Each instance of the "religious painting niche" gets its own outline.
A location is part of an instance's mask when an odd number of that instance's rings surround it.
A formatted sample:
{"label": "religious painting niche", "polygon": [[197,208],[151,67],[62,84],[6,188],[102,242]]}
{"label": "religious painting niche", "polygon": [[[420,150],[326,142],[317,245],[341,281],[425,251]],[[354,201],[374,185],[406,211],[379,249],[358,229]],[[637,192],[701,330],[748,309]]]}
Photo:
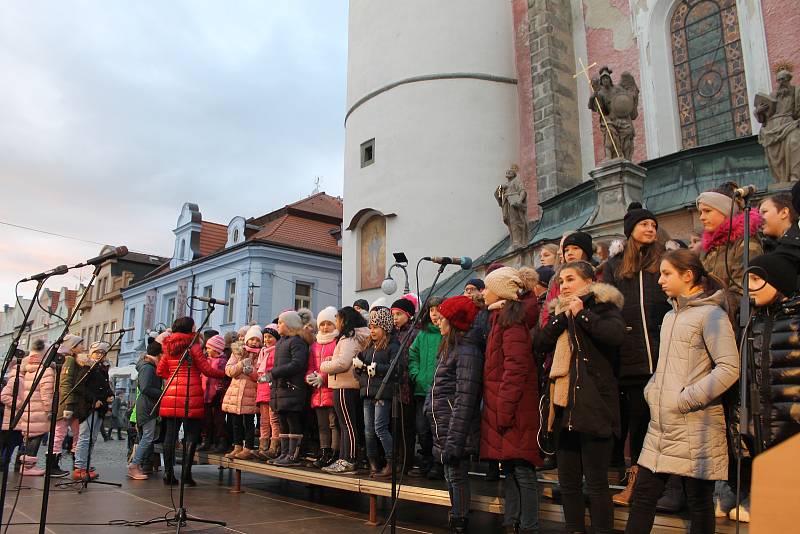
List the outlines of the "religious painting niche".
{"label": "religious painting niche", "polygon": [[739,137],[751,135],[751,126],[736,0],[681,0],[677,5],[671,20],[672,52],[683,149],[721,142]]}
{"label": "religious painting niche", "polygon": [[384,217],[376,215],[368,219],[362,226],[360,230],[360,290],[378,288],[385,278],[386,268],[386,221]]}

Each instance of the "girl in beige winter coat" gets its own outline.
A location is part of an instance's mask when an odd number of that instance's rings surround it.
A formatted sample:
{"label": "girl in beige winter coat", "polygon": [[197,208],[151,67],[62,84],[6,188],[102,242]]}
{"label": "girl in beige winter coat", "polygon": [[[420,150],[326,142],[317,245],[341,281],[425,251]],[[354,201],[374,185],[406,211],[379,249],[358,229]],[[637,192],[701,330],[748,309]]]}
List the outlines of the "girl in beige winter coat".
{"label": "girl in beige winter coat", "polygon": [[644,394],[650,408],[651,419],[639,461],[639,470],[634,491],[633,504],[625,532],[629,534],[643,534],[651,531],[658,500],[671,473],[684,477],[693,534],[713,533],[715,526],[713,498],[714,480],[727,480],[728,464],[725,421],[721,395],[737,381],[739,374],[738,351],[733,329],[727,314],[722,308],[725,296],[720,283],[707,272],[697,256],[689,250],[682,249],[666,253],[661,262],[659,283],[671,302],[673,310],[667,313],[662,324],[659,361],[655,373],[645,388]]}
{"label": "girl in beige winter coat", "polygon": [[258,410],[256,402],[257,388],[257,379],[256,364],[262,345],[263,336],[259,327],[255,325],[249,328],[245,335],[244,345],[238,343],[233,345],[232,352],[225,369],[225,373],[232,379],[223,399],[222,411],[232,415],[233,421],[233,437],[234,449],[225,457],[245,460],[257,458],[252,449],[254,440],[255,414]]}

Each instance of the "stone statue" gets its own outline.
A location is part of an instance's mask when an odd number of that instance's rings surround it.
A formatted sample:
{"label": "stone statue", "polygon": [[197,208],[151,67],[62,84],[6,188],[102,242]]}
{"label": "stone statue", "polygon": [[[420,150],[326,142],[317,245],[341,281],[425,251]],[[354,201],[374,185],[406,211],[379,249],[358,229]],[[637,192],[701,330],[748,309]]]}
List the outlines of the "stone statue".
{"label": "stone statue", "polygon": [[503,222],[508,226],[511,241],[511,251],[527,246],[528,240],[527,197],[527,192],[524,184],[517,173],[519,168],[513,164],[510,169],[506,172],[507,184],[500,185],[493,194],[502,210]]}
{"label": "stone statue", "polygon": [[639,90],[633,77],[629,72],[623,72],[620,78],[619,85],[614,85],[611,76],[613,71],[607,67],[603,67],[600,71],[600,78],[592,80],[593,93],[588,104],[589,109],[601,115],[599,121],[604,138],[605,155],[607,159],[622,158],[630,161],[633,155],[635,132],[633,122],[638,116],[638,102]]}
{"label": "stone statue", "polygon": [[762,125],[759,135],[759,142],[764,148],[769,167],[776,181],[781,183],[800,180],[800,87],[791,85],[792,75],[788,70],[780,70],[777,74],[778,89],[770,95],[758,94],[755,98],[755,116]]}

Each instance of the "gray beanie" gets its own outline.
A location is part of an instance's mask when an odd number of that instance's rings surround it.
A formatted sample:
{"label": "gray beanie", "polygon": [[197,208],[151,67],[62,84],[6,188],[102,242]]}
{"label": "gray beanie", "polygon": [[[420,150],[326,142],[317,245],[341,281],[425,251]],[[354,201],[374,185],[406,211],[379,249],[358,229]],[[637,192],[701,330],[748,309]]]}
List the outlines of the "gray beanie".
{"label": "gray beanie", "polygon": [[304,324],[302,319],[300,315],[295,311],[290,310],[284,312],[279,315],[279,320],[283,321],[286,326],[291,330],[296,331],[302,330]]}

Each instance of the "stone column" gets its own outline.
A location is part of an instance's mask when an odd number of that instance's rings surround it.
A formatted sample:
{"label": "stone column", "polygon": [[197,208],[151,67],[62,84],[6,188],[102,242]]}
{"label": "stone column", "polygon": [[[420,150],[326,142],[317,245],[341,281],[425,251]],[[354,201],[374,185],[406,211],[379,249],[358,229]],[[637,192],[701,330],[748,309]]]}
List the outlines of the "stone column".
{"label": "stone column", "polygon": [[646,176],[646,169],[629,161],[621,159],[613,159],[605,162],[589,173],[594,182],[597,193],[597,209],[586,226],[605,234],[614,233],[623,234],[623,219],[631,202],[642,202],[642,195],[643,183]]}
{"label": "stone column", "polygon": [[578,116],[577,85],[573,76],[575,70],[570,0],[528,0],[528,7],[531,59],[531,72],[533,88],[534,137],[536,156],[536,169],[540,202],[581,183],[581,160]]}

